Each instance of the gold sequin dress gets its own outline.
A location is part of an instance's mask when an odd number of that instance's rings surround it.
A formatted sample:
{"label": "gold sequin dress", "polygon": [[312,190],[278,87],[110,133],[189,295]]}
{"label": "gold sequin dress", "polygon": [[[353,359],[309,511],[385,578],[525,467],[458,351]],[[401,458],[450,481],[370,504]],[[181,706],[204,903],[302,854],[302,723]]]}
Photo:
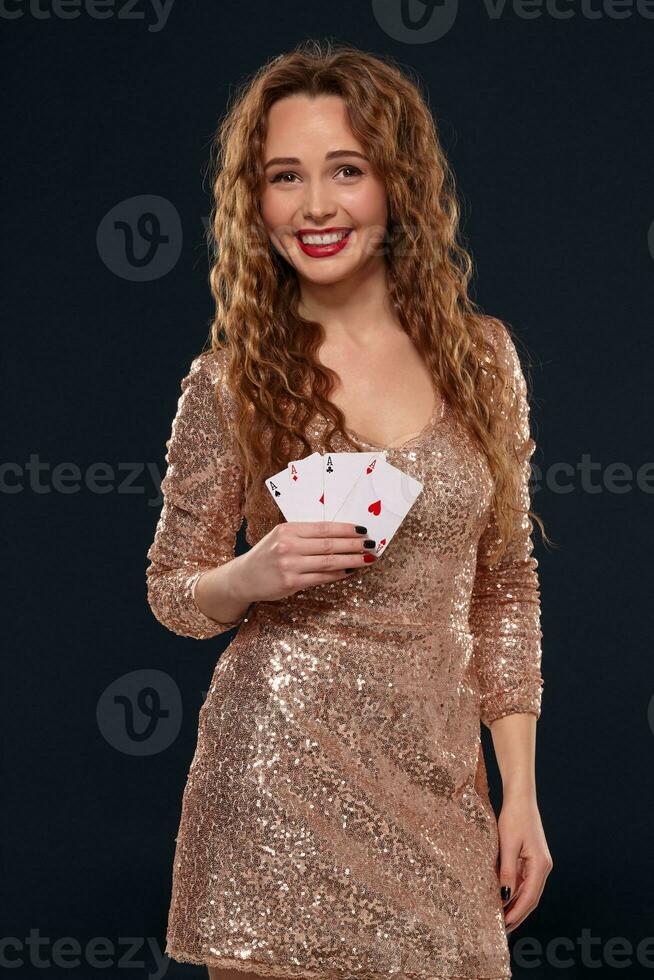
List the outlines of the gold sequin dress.
{"label": "gold sequin dress", "polygon": [[[542,681],[539,585],[527,512],[529,463],[535,444],[530,437],[525,382],[514,345],[503,327],[499,335],[521,399],[524,517],[517,517],[510,549],[494,568],[483,561],[497,531],[490,515],[491,479],[487,463],[445,401],[420,434],[388,452],[388,460],[424,483],[424,489],[380,560],[336,583],[311,588],[279,602],[255,602],[237,623],[220,623],[205,616],[194,601],[194,584],[202,571],[233,559],[235,538],[243,518],[243,474],[233,433],[234,408],[224,386],[216,403],[212,393],[221,376],[222,351],[197,356],[184,380],[167,449],[163,504],[147,566],[148,601],[157,620],[181,636],[209,639],[241,623],[233,642],[219,658],[199,718],[197,746],[188,773],[175,852],[166,952],[174,960],[245,970],[268,976],[371,980],[511,977],[510,960],[497,872],[498,836],[480,741],[480,726],[515,711],[540,715]],[[247,541],[253,545],[284,518],[264,488],[259,504],[247,514]],[[312,428],[317,440],[327,423],[322,418]]]}

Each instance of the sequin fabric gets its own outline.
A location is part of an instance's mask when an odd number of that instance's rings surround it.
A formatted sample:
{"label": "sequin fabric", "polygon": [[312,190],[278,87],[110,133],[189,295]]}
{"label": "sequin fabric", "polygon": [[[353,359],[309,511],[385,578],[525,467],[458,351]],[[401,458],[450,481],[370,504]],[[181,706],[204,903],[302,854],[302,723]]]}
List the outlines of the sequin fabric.
{"label": "sequin fabric", "polygon": [[[419,436],[388,452],[388,460],[424,483],[423,491],[379,561],[336,583],[310,588],[279,602],[257,602],[235,623],[220,623],[205,616],[196,605],[193,588],[202,571],[233,558],[236,534],[245,515],[248,541],[253,545],[283,519],[266,490],[250,513],[243,514],[243,474],[233,438],[234,409],[225,387],[216,405],[212,392],[221,375],[221,351],[197,357],[184,380],[168,448],[163,504],[146,572],[148,601],[156,618],[174,633],[203,640],[240,626],[230,646],[219,658],[199,716],[197,746],[188,772],[175,851],[166,953],[177,961],[250,971],[264,976],[380,980],[384,978],[507,978],[512,975],[497,874],[498,832],[489,796],[479,725],[514,712],[540,714],[542,689],[539,585],[528,517],[530,458],[533,452],[524,379],[514,345],[504,328],[493,327],[520,399],[524,514],[517,519],[509,551],[493,568],[484,561],[497,532],[490,513],[492,484],[487,462],[446,402]],[[317,420],[312,429],[317,448],[326,422]]]}

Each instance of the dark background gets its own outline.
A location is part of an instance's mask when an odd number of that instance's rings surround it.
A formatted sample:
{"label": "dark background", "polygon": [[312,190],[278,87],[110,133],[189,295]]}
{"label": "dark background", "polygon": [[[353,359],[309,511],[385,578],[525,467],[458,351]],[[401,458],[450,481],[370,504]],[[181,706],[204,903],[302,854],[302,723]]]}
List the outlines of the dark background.
{"label": "dark background", "polygon": [[[328,38],[394,57],[422,78],[463,198],[465,238],[475,258],[480,307],[510,323],[531,366],[536,508],[559,547],[546,549],[534,532],[541,574],[544,691],[537,752],[539,802],[554,866],[538,908],[510,937],[516,977],[578,977],[597,967],[651,977],[654,963],[651,827],[654,712],[651,650],[652,312],[654,261],[652,139],[654,9],[599,0],[524,7],[437,3],[432,16],[453,25],[430,39],[399,24],[399,2],[174,2],[165,24],[145,0],[101,9],[7,2],[0,16],[4,48],[4,177],[9,196],[5,240],[4,478],[6,602],[5,771],[3,963],[19,976],[51,975],[84,978],[154,976],[163,948],[181,796],[195,744],[197,717],[216,660],[233,633],[206,642],[180,638],[160,627],[146,604],[145,565],[161,503],[158,491],[181,378],[205,342],[212,310],[203,227],[211,202],[205,172],[210,139],[232,89],[266,60],[306,37]],[[114,249],[101,221],[116,207],[135,235],[133,253]],[[153,246],[139,236],[137,217],[152,209],[169,241]],[[206,977],[204,968],[164,962],[170,978]],[[489,734],[484,731],[495,805],[500,800]],[[105,936],[100,968],[84,946]],[[159,691],[155,706],[135,702],[145,686]]]}

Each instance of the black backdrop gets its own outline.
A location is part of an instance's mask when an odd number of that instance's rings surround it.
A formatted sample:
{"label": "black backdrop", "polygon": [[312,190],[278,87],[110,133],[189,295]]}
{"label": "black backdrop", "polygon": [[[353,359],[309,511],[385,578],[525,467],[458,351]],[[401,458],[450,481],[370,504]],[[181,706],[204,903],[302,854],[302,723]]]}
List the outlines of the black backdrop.
{"label": "black backdrop", "polygon": [[[510,936],[516,977],[576,977],[599,967],[650,977],[654,962],[651,836],[653,731],[649,554],[654,476],[650,391],[654,250],[652,149],[654,3],[598,1],[436,3],[424,30],[400,21],[400,2],[175,2],[163,12],[144,0],[89,3],[7,0],[0,13],[6,76],[4,177],[9,190],[5,246],[4,467],[6,656],[3,705],[5,764],[3,967],[28,977],[206,977],[204,969],[162,961],[173,852],[184,784],[195,743],[197,716],[216,660],[232,634],[202,642],[177,637],[157,624],[146,603],[144,569],[160,506],[159,483],[181,378],[205,341],[211,311],[204,229],[210,199],[203,173],[210,138],[232,87],[267,59],[306,37],[329,38],[399,59],[423,78],[464,201],[464,233],[475,258],[479,305],[512,324],[532,365],[535,502],[559,548],[546,549],[535,534],[542,588],[544,693],[537,754],[539,805],[555,866],[537,910]],[[484,731],[495,805],[498,787],[489,734]],[[107,228],[116,218],[126,223],[121,250]],[[138,225],[147,211],[160,223]]]}

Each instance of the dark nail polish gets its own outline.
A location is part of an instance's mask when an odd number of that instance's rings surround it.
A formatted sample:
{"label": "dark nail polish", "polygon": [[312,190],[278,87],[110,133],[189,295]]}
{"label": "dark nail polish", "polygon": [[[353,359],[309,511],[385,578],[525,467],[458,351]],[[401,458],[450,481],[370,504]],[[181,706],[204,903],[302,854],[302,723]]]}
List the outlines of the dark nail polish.
{"label": "dark nail polish", "polygon": [[372,554],[366,554],[362,556],[365,563],[369,563],[373,562],[377,560],[376,556]]}
{"label": "dark nail polish", "polygon": [[375,547],[377,541],[368,539],[368,540],[364,541],[364,548],[371,548]]}
{"label": "dark nail polish", "polygon": [[367,534],[367,529],[366,527],[357,525],[356,527],[355,525],[355,531],[360,534]]}
{"label": "dark nail polish", "polygon": [[502,900],[506,902],[510,898],[511,890],[510,886],[505,885],[501,887],[501,896]]}

